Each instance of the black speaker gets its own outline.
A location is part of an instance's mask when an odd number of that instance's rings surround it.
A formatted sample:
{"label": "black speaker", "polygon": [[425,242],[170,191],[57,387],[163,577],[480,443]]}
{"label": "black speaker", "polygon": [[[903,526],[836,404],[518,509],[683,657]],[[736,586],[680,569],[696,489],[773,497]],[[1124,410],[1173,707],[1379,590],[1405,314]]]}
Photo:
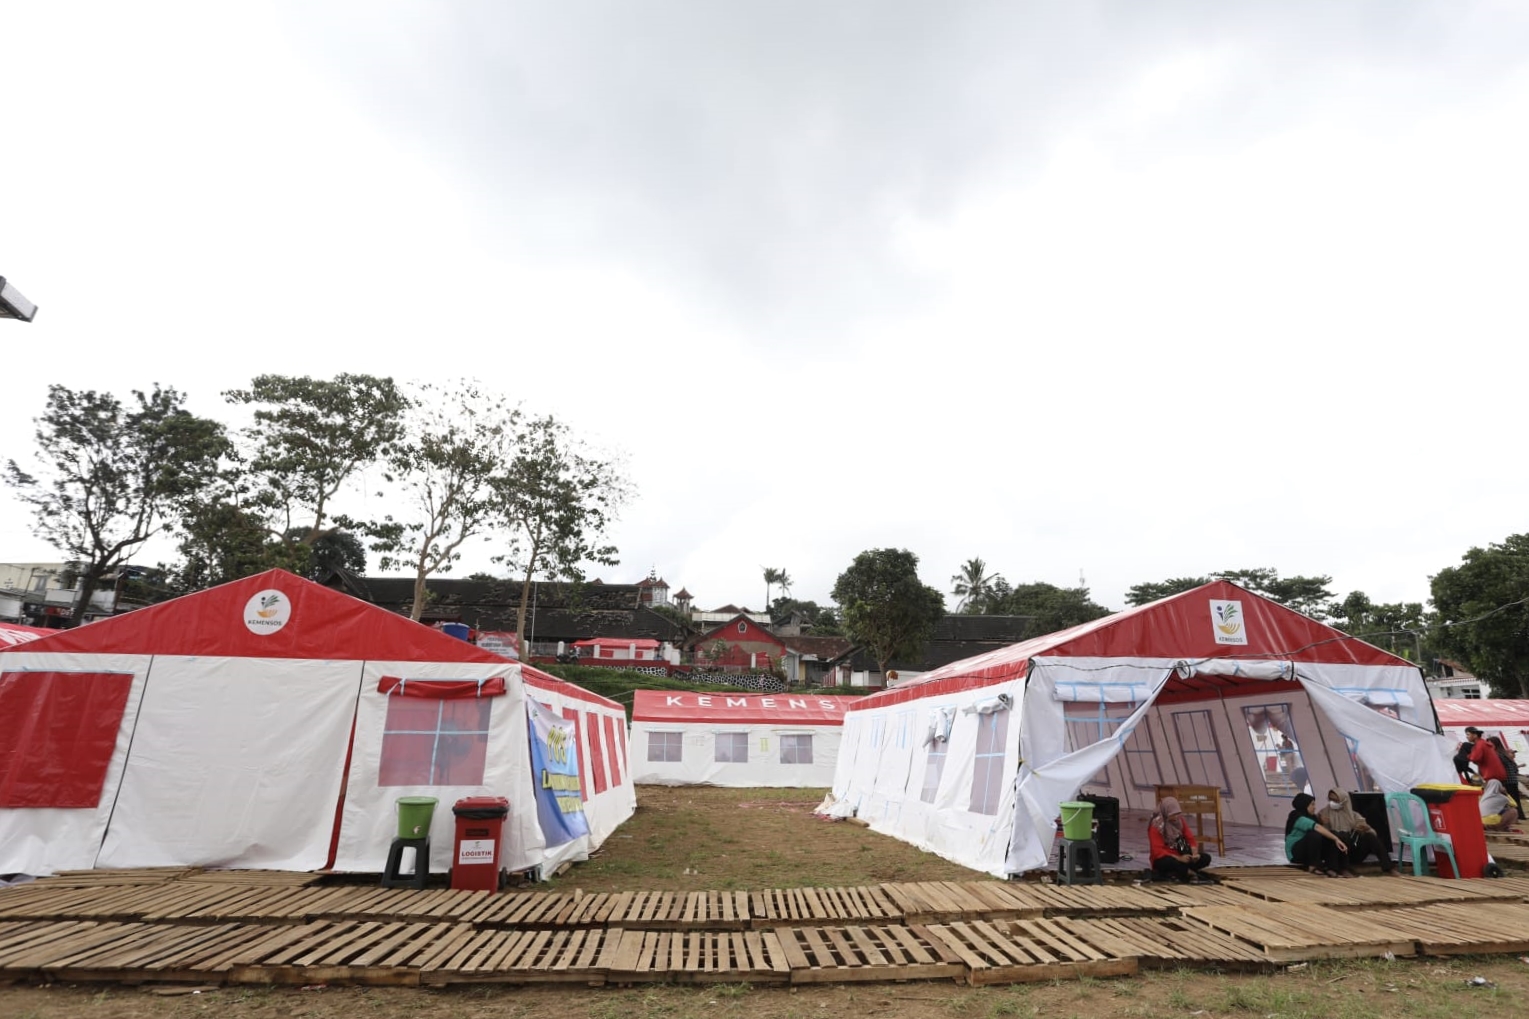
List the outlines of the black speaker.
{"label": "black speaker", "polygon": [[1392,841],[1387,812],[1383,793],[1375,792],[1351,792],[1350,799],[1353,810],[1375,829],[1382,844],[1388,846],[1394,852],[1395,846]]}
{"label": "black speaker", "polygon": [[1099,795],[1083,795],[1077,798],[1083,802],[1088,802],[1094,804],[1093,819],[1096,825],[1095,839],[1097,843],[1101,863],[1107,864],[1118,863],[1120,859],[1120,811],[1118,798]]}

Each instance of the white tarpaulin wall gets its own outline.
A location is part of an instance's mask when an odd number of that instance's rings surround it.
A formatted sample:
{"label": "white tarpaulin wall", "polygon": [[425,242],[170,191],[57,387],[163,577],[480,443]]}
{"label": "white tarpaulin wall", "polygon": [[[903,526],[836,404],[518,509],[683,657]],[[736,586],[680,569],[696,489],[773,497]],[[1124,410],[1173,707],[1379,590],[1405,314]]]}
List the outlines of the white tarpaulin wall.
{"label": "white tarpaulin wall", "polygon": [[636,783],[676,785],[700,784],[731,787],[826,787],[831,783],[838,763],[844,705],[853,698],[756,694],[705,694],[639,690],[634,695],[632,742]]}
{"label": "white tarpaulin wall", "polygon": [[[1060,803],[1084,792],[1117,797],[1123,808],[1152,809],[1158,784],[1215,784],[1221,788],[1225,821],[1281,828],[1298,780],[1320,793],[1328,788],[1397,790],[1426,781],[1451,781],[1450,744],[1436,734],[1428,692],[1416,667],[1228,583],[1218,582],[1172,598],[927,673],[914,683],[870,697],[847,714],[838,770],[822,812],[837,816],[858,815],[874,828],[970,867],[1000,875],[1046,866]],[[1182,647],[1199,655],[1152,653]],[[1290,658],[1258,657],[1259,650],[1285,654]],[[1095,647],[1109,654],[1065,653]]]}
{"label": "white tarpaulin wall", "polygon": [[[486,755],[481,783],[466,785],[382,785],[382,749],[390,695],[378,691],[382,678],[406,673],[414,679],[446,681],[520,677],[520,666],[367,662],[363,676],[335,867],[339,871],[378,870],[378,846],[385,848],[396,830],[395,802],[401,796],[429,796],[439,799],[431,824],[431,868],[440,872],[450,867],[455,821],[450,808],[456,800],[473,796],[505,796],[512,803],[501,850],[503,867],[516,871],[539,867],[549,871],[565,859],[585,859],[635,808],[635,790],[624,769],[627,752],[624,711],[608,704],[579,700],[559,692],[511,681],[502,695],[484,698],[491,754]],[[535,807],[535,776],[530,769],[525,697],[532,696],[564,718],[576,718],[585,813],[592,834],[549,849],[539,828]]]}

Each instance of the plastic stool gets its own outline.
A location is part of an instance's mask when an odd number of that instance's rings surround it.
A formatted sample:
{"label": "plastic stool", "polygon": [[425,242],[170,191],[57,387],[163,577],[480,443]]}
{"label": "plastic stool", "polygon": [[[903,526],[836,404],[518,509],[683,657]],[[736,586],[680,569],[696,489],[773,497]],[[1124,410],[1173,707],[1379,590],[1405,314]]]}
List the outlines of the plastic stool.
{"label": "plastic stool", "polygon": [[[419,838],[394,838],[391,844],[387,862],[382,878],[382,886],[388,888],[400,887],[425,888],[429,875],[430,840],[427,836]],[[404,848],[413,848],[415,852],[415,863],[413,875],[400,875],[400,869]]]}
{"label": "plastic stool", "polygon": [[1093,839],[1083,840],[1062,839],[1058,855],[1058,879],[1061,883],[1070,885],[1080,883],[1102,884],[1102,870],[1097,842]]}

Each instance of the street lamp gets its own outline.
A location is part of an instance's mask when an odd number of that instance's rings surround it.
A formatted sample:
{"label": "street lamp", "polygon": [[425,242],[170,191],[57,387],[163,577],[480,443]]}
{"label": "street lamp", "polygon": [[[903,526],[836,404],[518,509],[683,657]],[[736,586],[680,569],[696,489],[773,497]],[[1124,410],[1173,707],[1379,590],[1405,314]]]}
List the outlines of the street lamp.
{"label": "street lamp", "polygon": [[11,318],[26,322],[32,322],[38,307],[20,294],[4,277],[0,277],[0,318]]}

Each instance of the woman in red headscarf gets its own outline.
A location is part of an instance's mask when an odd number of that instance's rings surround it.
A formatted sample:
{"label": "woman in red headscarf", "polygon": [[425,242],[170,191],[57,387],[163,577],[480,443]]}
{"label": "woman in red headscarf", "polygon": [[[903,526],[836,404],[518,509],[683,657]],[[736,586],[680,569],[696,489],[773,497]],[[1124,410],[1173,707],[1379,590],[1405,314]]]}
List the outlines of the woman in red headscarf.
{"label": "woman in red headscarf", "polygon": [[1200,851],[1184,820],[1184,813],[1175,797],[1163,797],[1149,824],[1149,854],[1154,877],[1159,880],[1175,879],[1187,883],[1202,883],[1210,880],[1199,873],[1211,863],[1210,854]]}

